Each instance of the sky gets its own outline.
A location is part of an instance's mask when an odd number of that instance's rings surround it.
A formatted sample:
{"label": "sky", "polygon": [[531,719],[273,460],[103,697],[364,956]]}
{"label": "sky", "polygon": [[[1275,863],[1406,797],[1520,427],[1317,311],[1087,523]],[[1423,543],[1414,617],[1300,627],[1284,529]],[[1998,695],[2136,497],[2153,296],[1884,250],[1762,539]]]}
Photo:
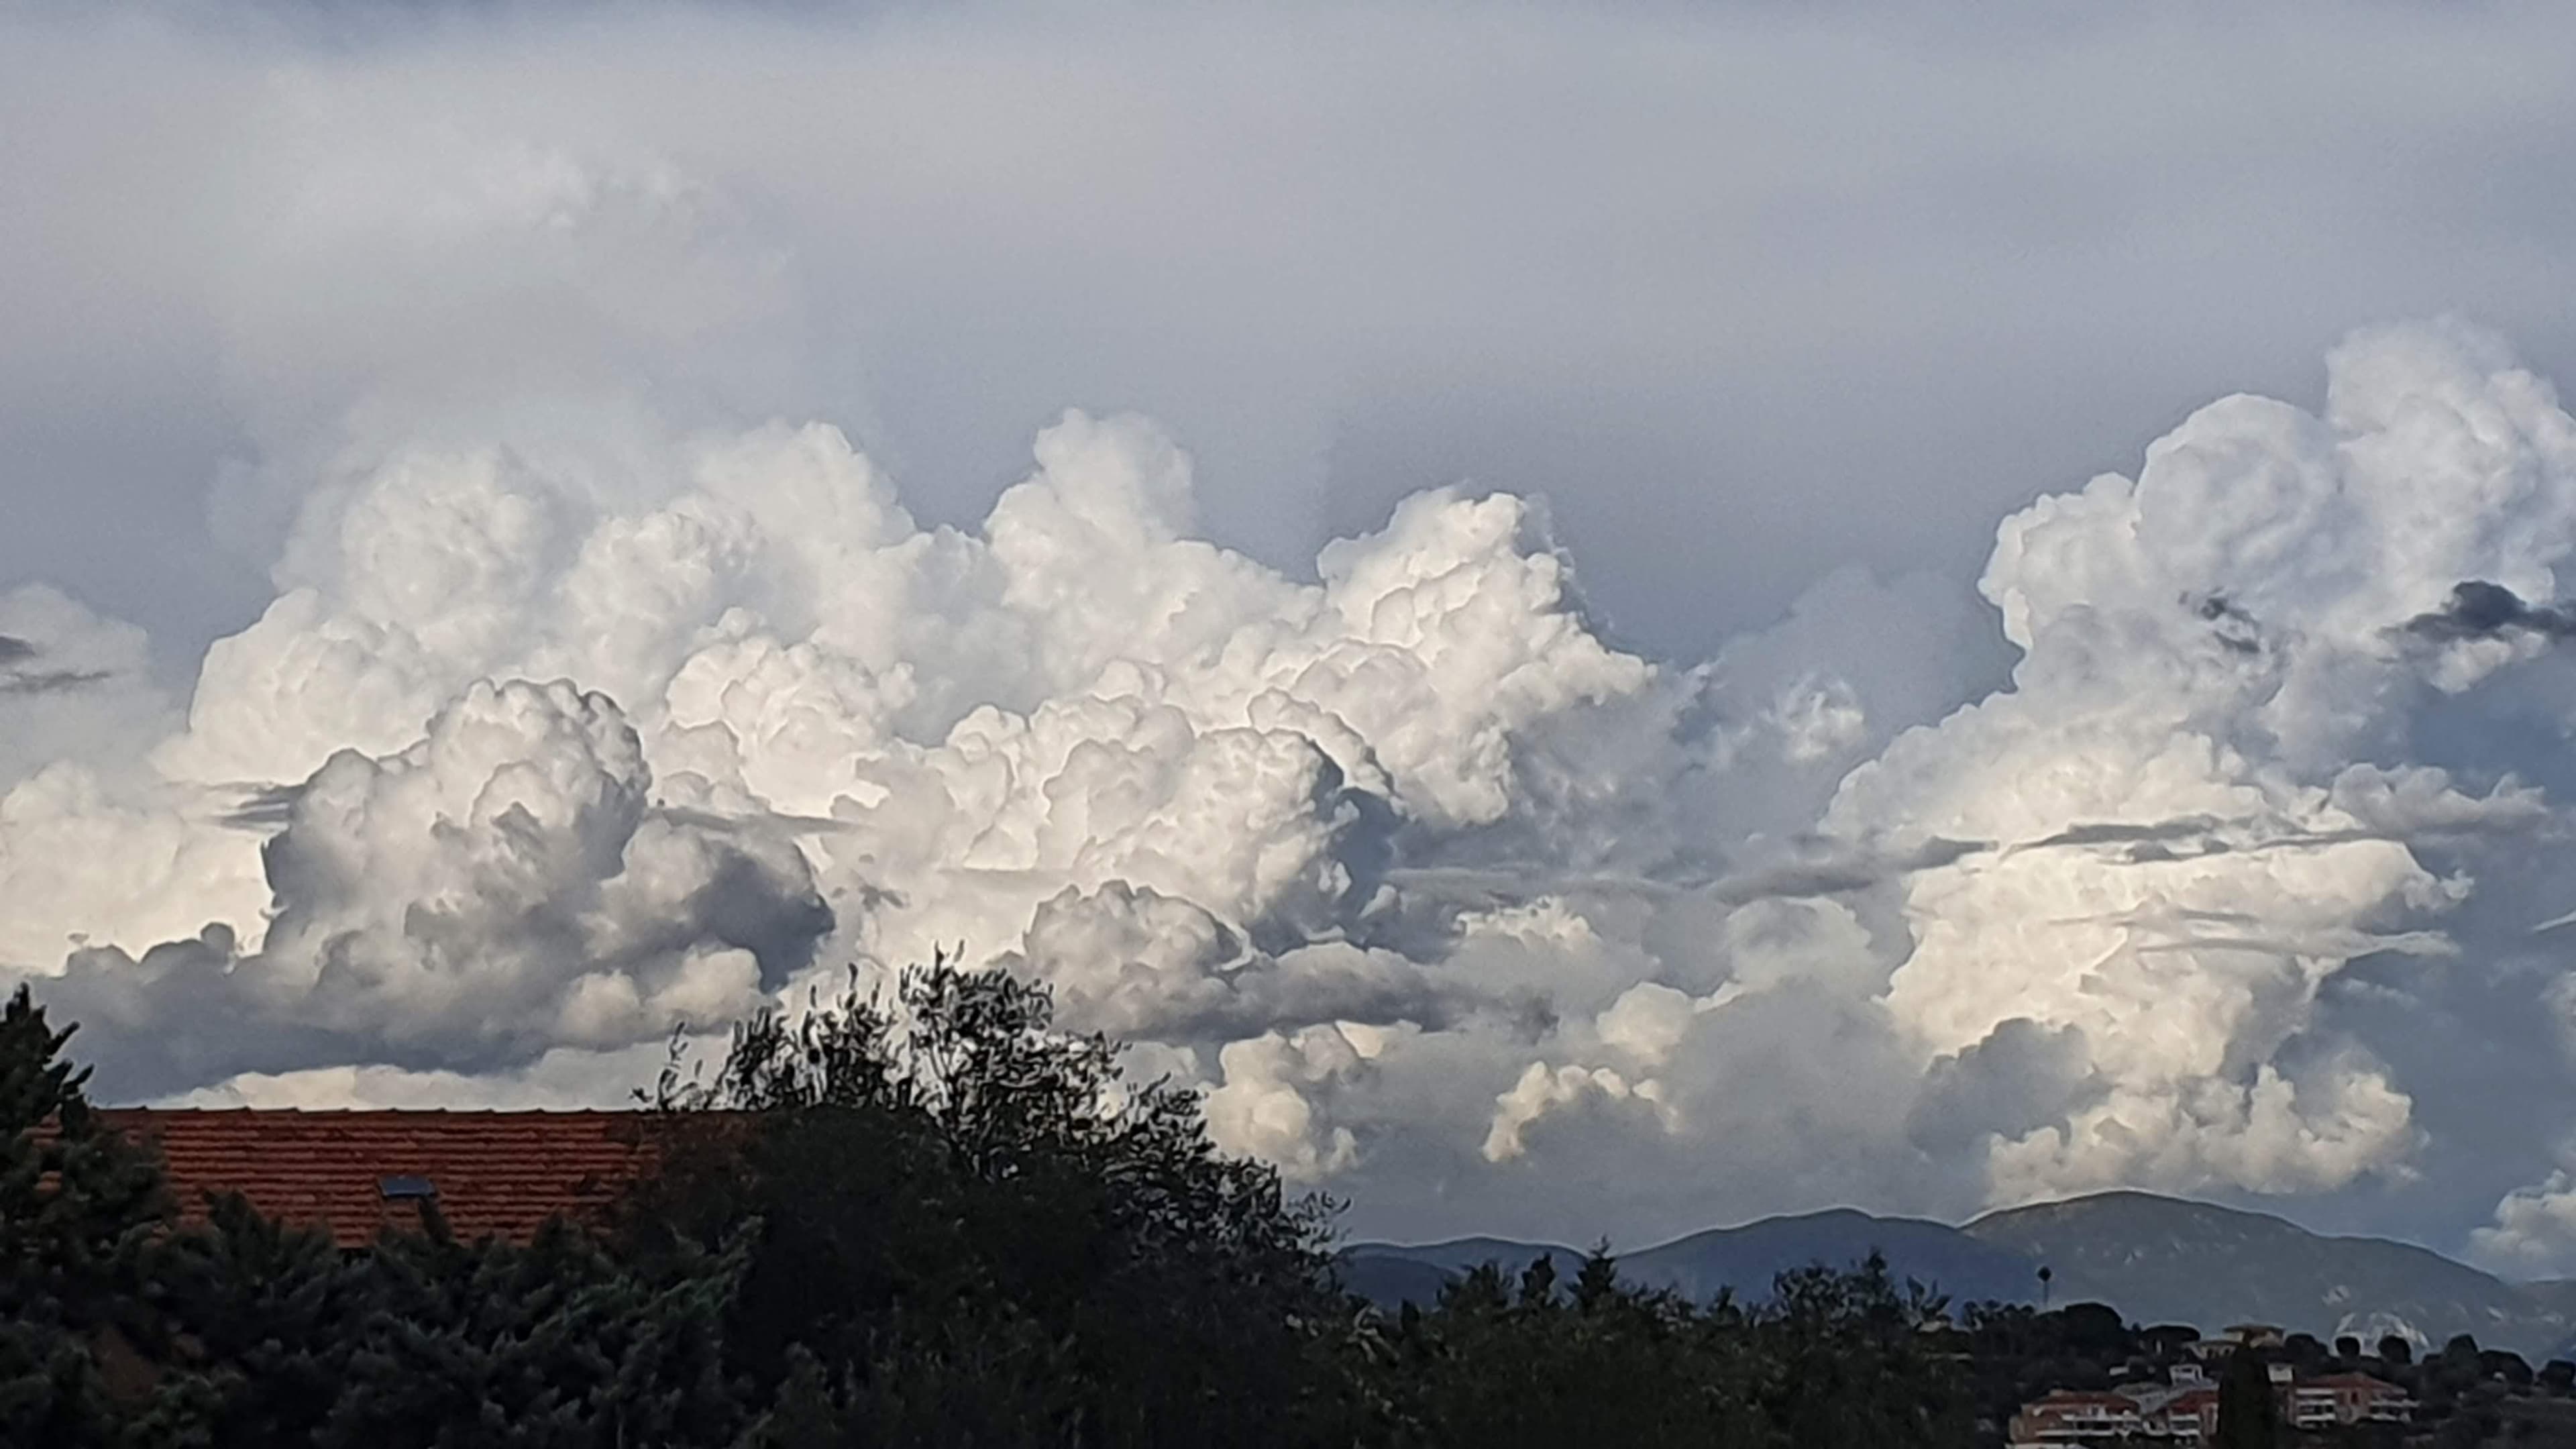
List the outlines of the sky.
{"label": "sky", "polygon": [[1627,1244],[1827,1204],[1939,1217],[2122,1185],[2422,1242],[2516,1277],[2576,1273],[2576,753],[2576,425],[2557,397],[2576,352],[2576,13],[2548,5],[1054,5],[0,4],[0,970],[71,1019],[110,1099],[256,1105],[609,1104],[741,1015],[949,951],[1050,982],[1067,1023],[1131,1040],[1130,1068],[1202,1087],[1216,1141],[1345,1200],[1355,1236],[1502,1233]]}

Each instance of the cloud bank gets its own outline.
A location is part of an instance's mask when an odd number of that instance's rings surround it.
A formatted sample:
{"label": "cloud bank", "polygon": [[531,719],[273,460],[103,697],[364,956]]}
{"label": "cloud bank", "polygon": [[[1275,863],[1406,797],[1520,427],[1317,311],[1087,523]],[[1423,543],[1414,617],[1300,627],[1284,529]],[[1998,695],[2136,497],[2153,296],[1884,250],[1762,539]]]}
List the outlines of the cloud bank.
{"label": "cloud bank", "polygon": [[[1072,413],[1037,436],[1034,468],[972,531],[918,526],[889,479],[829,426],[772,426],[675,442],[653,497],[573,456],[406,447],[304,505],[264,616],[209,651],[185,713],[139,769],[62,757],[21,780],[0,809],[9,957],[88,1027],[113,1081],[160,1094],[382,1066],[522,1073],[563,1048],[612,1053],[718,1025],[849,961],[896,967],[946,946],[1053,981],[1073,1021],[1152,1044],[1157,1063],[1206,1083],[1221,1138],[1319,1183],[1442,1162],[1441,1178],[1488,1189],[1590,1156],[1793,1172],[1806,1190],[1955,1206],[2119,1184],[2286,1194],[2408,1172],[2423,1133],[2406,1082],[2319,1009],[2325,985],[2358,958],[2448,959],[2480,852],[2555,842],[2558,812],[2542,789],[2412,758],[2413,716],[2434,702],[2556,667],[2546,630],[2420,628],[2471,578],[2547,598],[2576,539],[2576,421],[2488,335],[2447,324],[2360,334],[2331,356],[2324,414],[2248,397],[2212,403],[2154,446],[2136,477],[2106,476],[2007,518],[1981,586],[2022,659],[2006,689],[1894,736],[1873,722],[1879,680],[1757,639],[1694,668],[1645,661],[1599,639],[1528,501],[1434,490],[1322,555],[1308,584],[1191,537],[1191,460],[1150,423]],[[116,632],[30,594],[11,666],[22,671]],[[1732,790],[1808,778],[1821,808],[1794,834],[1733,830]],[[71,860],[151,861],[151,873],[64,869]],[[1657,1193],[1723,1190],[1658,1170]],[[0,708],[56,708],[42,688]]]}
{"label": "cloud bank", "polygon": [[[1192,456],[1181,428],[1055,396],[998,493],[964,488],[894,413],[979,341],[1073,331],[1085,282],[1158,299],[1122,320],[1163,343],[1087,353],[1101,376],[1198,378],[1138,386],[1272,462],[1309,451],[1318,397],[1437,370],[1408,343],[1358,364],[1237,274],[1135,281],[1188,255],[1261,261],[1328,318],[1380,312],[1407,338],[1573,337],[1589,325],[1449,297],[1447,271],[1487,263],[1465,223],[1290,241],[1291,202],[1396,188],[1392,172],[1317,179],[1274,154],[1276,196],[1163,189],[1197,163],[1150,98],[1125,111],[1027,37],[1062,39],[1115,76],[1274,31],[1291,54],[1215,113],[1287,107],[1285,76],[1345,48],[1265,14],[1135,39],[1142,61],[1059,19],[823,31],[864,69],[857,102],[826,102],[792,66],[763,124],[803,115],[856,181],[816,181],[709,104],[806,31],[676,12],[605,47],[703,46],[662,91],[682,127],[645,121],[627,81],[595,76],[524,95],[511,76],[566,43],[534,21],[322,50],[267,30],[12,20],[32,45],[162,67],[230,157],[185,194],[208,240],[184,266],[129,237],[120,265],[188,297],[167,339],[210,338],[229,443],[181,538],[248,568],[249,619],[201,641],[108,618],[62,577],[0,592],[0,968],[75,1017],[112,1093],[197,1102],[614,1102],[683,1034],[945,949],[1049,981],[1069,1021],[1137,1041],[1136,1067],[1202,1086],[1218,1140],[1354,1200],[1367,1231],[1651,1235],[1834,1201],[1936,1215],[2111,1185],[2300,1200],[2336,1223],[2431,1235],[2522,1272],[2576,1264],[2558,1115],[2576,1037],[2566,940],[2570,554],[2576,551],[2576,422],[2505,337],[2453,319],[2361,328],[2330,349],[2320,402],[2215,395],[2106,475],[1945,497],[1984,551],[1974,602],[1943,549],[1815,567],[1783,605],[1680,650],[1606,622],[1635,555],[1583,545],[1629,498],[1610,459],[1549,489],[1254,486]],[[1627,15],[1456,31],[1483,56],[1553,37],[1584,57],[1656,20]],[[949,114],[940,86],[996,102],[1004,119],[904,151],[854,122]],[[1043,266],[999,286],[959,246],[1001,247],[1040,202],[1055,207]],[[1793,55],[1819,35],[1734,21],[1677,54],[1705,69],[1737,44]],[[1353,33],[1407,55],[1459,22],[1351,11]],[[1756,555],[1689,505],[1663,530],[1716,561]],[[1193,347],[1192,298],[1222,298],[1243,360]],[[1700,354],[1639,324],[1621,367]],[[843,278],[816,239],[856,235],[874,287]],[[1233,371],[1297,402],[1247,410],[1210,377]],[[930,379],[849,351],[854,316]],[[933,215],[852,230],[850,196]],[[1009,407],[1055,373],[992,362]],[[99,217],[73,187],[45,218],[69,235]],[[1174,194],[1238,195],[1234,219],[1173,211]],[[982,155],[984,189],[913,174]],[[1877,176],[1876,143],[1822,151]],[[1749,536],[1776,504],[1736,489]]]}

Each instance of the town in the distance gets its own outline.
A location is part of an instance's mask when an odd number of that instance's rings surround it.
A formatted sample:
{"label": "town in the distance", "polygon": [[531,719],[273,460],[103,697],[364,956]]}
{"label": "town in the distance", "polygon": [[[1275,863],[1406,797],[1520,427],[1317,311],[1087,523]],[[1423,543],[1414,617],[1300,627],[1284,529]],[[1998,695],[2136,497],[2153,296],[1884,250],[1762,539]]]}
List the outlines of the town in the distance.
{"label": "town in the distance", "polygon": [[[1993,1213],[1961,1226],[1835,1210],[1711,1230],[1618,1257],[1623,1279],[1693,1299],[1765,1296],[1776,1276],[1808,1263],[1841,1264],[1880,1254],[1894,1276],[1935,1288],[1940,1307],[1922,1329],[1970,1383],[1981,1443],[2024,1449],[2047,1445],[2354,1445],[2459,1449],[2488,1444],[2576,1445],[2576,1284],[2560,1281],[2511,1283],[2409,1243],[2315,1234],[2276,1216],[2140,1192],[2111,1192]],[[1350,1244],[1338,1256],[1352,1289],[1388,1308],[1429,1307],[1480,1271],[1508,1276],[1541,1259],[1560,1280],[1586,1255],[1554,1245],[1479,1238],[1432,1245]],[[2264,1437],[2221,1438],[2222,1418],[2268,1420]],[[2237,1374],[2235,1413],[2226,1413],[2231,1369]]]}

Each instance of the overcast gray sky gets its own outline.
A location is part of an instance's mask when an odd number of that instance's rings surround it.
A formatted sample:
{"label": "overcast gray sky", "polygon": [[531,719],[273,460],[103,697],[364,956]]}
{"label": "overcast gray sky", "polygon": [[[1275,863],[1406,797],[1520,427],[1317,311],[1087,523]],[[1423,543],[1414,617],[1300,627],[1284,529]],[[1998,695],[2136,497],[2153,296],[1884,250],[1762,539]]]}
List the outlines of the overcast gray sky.
{"label": "overcast gray sky", "polygon": [[[1459,479],[1546,494],[1617,629],[1658,650],[1700,654],[1841,563],[1970,574],[2008,507],[2123,461],[2197,403],[2239,387],[2313,398],[2322,349],[2354,325],[2456,309],[2505,327],[2545,372],[2576,358],[2570,172],[2576,20],[2558,6],[1422,6],[669,9],[647,18],[584,7],[300,7],[96,20],[85,7],[19,7],[6,57],[0,298],[13,323],[0,404],[0,482],[12,506],[0,576],[56,578],[184,656],[257,608],[263,538],[220,558],[203,548],[202,498],[220,470],[382,378],[524,344],[690,351],[655,359],[725,413],[824,415],[848,424],[942,514],[969,519],[1015,473],[1027,432],[1065,405],[1141,409],[1171,424],[1203,459],[1212,534],[1290,566],[1419,486]],[[616,318],[616,336],[564,338],[528,299],[560,276],[485,277],[390,234],[352,259],[278,215],[279,188],[323,165],[398,186],[415,125],[652,152],[709,188],[720,226],[775,269],[743,316]]]}

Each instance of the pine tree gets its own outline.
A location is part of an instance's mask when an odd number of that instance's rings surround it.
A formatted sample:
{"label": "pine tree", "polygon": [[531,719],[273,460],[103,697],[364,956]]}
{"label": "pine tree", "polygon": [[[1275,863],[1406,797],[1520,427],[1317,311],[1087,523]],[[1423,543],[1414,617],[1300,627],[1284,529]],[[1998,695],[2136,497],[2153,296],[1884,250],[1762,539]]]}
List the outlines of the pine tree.
{"label": "pine tree", "polygon": [[1763,1394],[1769,1417],[1797,1445],[1848,1444],[1927,1449],[1962,1442],[1964,1403],[1953,1375],[1927,1352],[1924,1328],[1947,1317],[1948,1302],[1922,1284],[1893,1277],[1882,1254],[1875,1250],[1847,1271],[1818,1265],[1777,1275],[1770,1301],[1748,1312],[1751,1334],[1771,1376]]}
{"label": "pine tree", "polygon": [[72,1446],[100,1442],[109,1434],[119,1396],[143,1392],[142,1383],[111,1383],[101,1361],[111,1353],[135,1367],[129,1336],[143,1330],[140,1262],[148,1243],[169,1219],[169,1202],[156,1158],[95,1119],[84,1093],[87,1074],[60,1057],[73,1029],[54,1030],[23,985],[0,1010],[0,1443]]}
{"label": "pine tree", "polygon": [[2279,1439],[2278,1411],[2267,1368],[2252,1348],[2240,1348],[2230,1356],[2221,1379],[2219,1422],[2212,1449],[2275,1449]]}
{"label": "pine tree", "polygon": [[171,1235],[155,1245],[147,1258],[152,1297],[167,1331],[171,1371],[129,1435],[143,1445],[188,1445],[211,1449],[311,1442],[346,1386],[347,1356],[377,1306],[366,1263],[346,1260],[327,1232],[265,1220],[237,1193],[212,1199],[204,1225]]}
{"label": "pine tree", "polygon": [[844,1397],[834,1383],[832,1373],[811,1353],[798,1346],[788,1352],[788,1371],[774,1402],[744,1434],[734,1449],[842,1449],[853,1441]]}
{"label": "pine tree", "polygon": [[734,1441],[742,1418],[722,1371],[721,1321],[738,1277],[739,1258],[700,1255],[653,1276],[627,1270],[587,1236],[557,1220],[526,1248],[499,1241],[459,1243],[432,1214],[424,1234],[385,1234],[354,1268],[361,1278],[362,1317],[329,1346],[339,1387],[310,1442],[320,1449],[399,1449],[469,1443],[494,1449],[606,1449],[621,1445],[716,1446]]}
{"label": "pine tree", "polygon": [[1573,1300],[1578,1310],[1587,1314],[1594,1313],[1617,1301],[1618,1289],[1617,1263],[1605,1239],[1586,1256],[1578,1271],[1572,1292]]}

